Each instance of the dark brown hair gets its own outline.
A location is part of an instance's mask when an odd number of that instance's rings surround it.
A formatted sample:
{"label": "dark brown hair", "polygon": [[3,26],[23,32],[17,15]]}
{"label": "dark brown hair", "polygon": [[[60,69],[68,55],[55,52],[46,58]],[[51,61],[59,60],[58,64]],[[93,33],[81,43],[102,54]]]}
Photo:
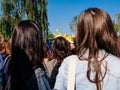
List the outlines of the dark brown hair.
{"label": "dark brown hair", "polygon": [[[29,80],[33,73],[35,68],[37,68],[39,66],[43,67],[42,62],[43,57],[43,53],[42,40],[41,29],[34,21],[30,20],[24,20],[20,22],[19,22],[15,28],[12,35],[12,45],[11,58],[9,68],[9,72],[11,77],[11,81],[12,89],[15,90],[23,88],[25,83],[26,83],[25,81]],[[14,83],[15,82],[17,83]],[[16,88],[18,88],[16,89],[15,88]]]}
{"label": "dark brown hair", "polygon": [[44,44],[43,46],[44,56],[45,57],[47,57],[47,52],[48,54],[49,50],[48,46]]}
{"label": "dark brown hair", "polygon": [[53,53],[52,58],[53,58],[57,60],[57,64],[60,65],[61,65],[62,62],[64,58],[70,55],[71,53],[70,47],[70,43],[63,37],[59,37],[55,38],[55,40],[53,41],[52,48],[52,55]]}
{"label": "dark brown hair", "polygon": [[[102,49],[109,53],[113,54],[119,57],[120,57],[120,48],[117,42],[118,42],[118,38],[114,30],[114,29],[111,18],[110,17],[106,12],[101,9],[97,8],[89,8],[81,13],[77,20],[76,29],[77,27],[77,53],[80,58],[88,51],[89,51],[88,55],[89,56],[85,59],[88,60],[88,65],[87,76],[90,81],[94,83],[96,83],[97,89],[97,90],[101,90],[101,82],[104,78],[106,74],[107,70],[107,63],[105,67],[105,72],[103,73],[101,71],[101,64],[104,59],[107,55],[106,53],[103,58],[100,60],[98,60],[98,58],[99,50],[103,50]],[[95,72],[94,77],[94,79],[91,79],[90,75],[91,75],[92,68],[93,68]],[[100,74],[102,73],[102,75]]]}
{"label": "dark brown hair", "polygon": [[38,27],[38,26],[34,21],[30,20],[26,20],[19,22],[17,26],[15,27],[12,37],[12,55],[17,52],[14,52],[17,46],[17,48],[19,48],[24,51],[27,55],[29,59],[32,63],[34,67],[36,67],[39,61],[42,60],[43,56],[41,55],[43,54],[42,41],[41,28]]}

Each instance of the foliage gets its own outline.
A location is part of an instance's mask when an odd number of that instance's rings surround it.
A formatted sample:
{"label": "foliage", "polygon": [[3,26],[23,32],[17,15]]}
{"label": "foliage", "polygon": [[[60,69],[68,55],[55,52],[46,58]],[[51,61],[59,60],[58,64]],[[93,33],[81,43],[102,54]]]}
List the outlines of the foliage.
{"label": "foliage", "polygon": [[43,41],[46,42],[46,40],[53,40],[54,38],[54,36],[50,30],[48,31],[48,35],[43,36],[43,38],[44,36]]}
{"label": "foliage", "polygon": [[69,26],[71,31],[75,32],[76,21],[78,16],[74,16],[69,23]]}
{"label": "foliage", "polygon": [[3,37],[9,38],[11,34],[15,24],[16,23],[20,20],[21,20],[20,16],[19,18],[16,11],[18,10],[16,10],[14,5],[16,4],[11,0],[7,1],[9,0],[4,0],[1,2],[2,8],[2,14],[0,20],[0,32],[5,36]]}
{"label": "foliage", "polygon": [[115,15],[117,19],[117,21],[120,25],[120,13],[118,13]]}
{"label": "foliage", "polygon": [[113,21],[113,25],[116,33],[119,32],[119,24],[116,24],[114,20]]}
{"label": "foliage", "polygon": [[14,27],[19,21],[27,19],[34,20],[37,22],[40,27],[42,27],[42,32],[44,37],[45,35],[47,40],[48,32],[49,32],[48,25],[47,10],[47,0],[2,0],[1,4],[2,6],[2,14],[0,18],[0,31],[4,36],[9,38],[9,36],[10,38]]}
{"label": "foliage", "polygon": [[120,32],[120,13],[118,13],[115,15],[117,19],[115,25],[114,25],[116,32]]}

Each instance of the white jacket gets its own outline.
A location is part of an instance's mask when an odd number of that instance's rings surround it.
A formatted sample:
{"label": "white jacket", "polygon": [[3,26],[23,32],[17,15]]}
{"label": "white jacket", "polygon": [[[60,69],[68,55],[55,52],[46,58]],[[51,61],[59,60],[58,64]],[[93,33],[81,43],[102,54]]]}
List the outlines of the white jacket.
{"label": "white jacket", "polygon": [[[70,56],[65,59],[64,60],[60,68],[59,67],[59,72],[57,76],[55,85],[54,89],[61,90],[67,90],[68,70],[69,61],[71,60],[75,60],[70,58],[73,58],[73,56],[76,57],[76,75],[75,86],[75,90],[97,90],[96,87],[96,85],[95,84],[90,82],[87,77],[86,75],[88,63],[88,61],[82,60],[78,60],[80,59],[76,56],[78,55],[72,55]],[[120,58],[117,57],[111,54],[110,54],[105,58],[104,62],[107,62],[107,73],[102,83],[103,83],[103,87],[102,90],[120,90]]]}

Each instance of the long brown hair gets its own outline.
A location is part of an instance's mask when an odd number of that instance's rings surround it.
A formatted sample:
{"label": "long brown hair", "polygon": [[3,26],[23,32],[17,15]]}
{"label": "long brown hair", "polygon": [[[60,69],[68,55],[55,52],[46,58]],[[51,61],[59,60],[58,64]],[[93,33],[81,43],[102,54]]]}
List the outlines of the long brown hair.
{"label": "long brown hair", "polygon": [[26,20],[19,22],[17,26],[15,28],[13,32],[12,39],[12,55],[17,55],[15,54],[14,54],[17,46],[17,48],[19,48],[24,51],[27,55],[29,59],[32,63],[34,67],[36,67],[38,63],[38,62],[42,60],[43,56],[42,53],[43,55],[42,40],[41,29],[34,21],[30,20]]}
{"label": "long brown hair", "polygon": [[[88,65],[87,76],[90,81],[96,84],[97,88],[97,90],[101,90],[101,80],[102,82],[106,74],[107,70],[107,62],[105,65],[105,71],[106,72],[102,73],[101,68],[101,64],[105,57],[107,57],[107,54],[110,53],[119,57],[120,57],[120,48],[118,44],[118,38],[116,34],[113,26],[112,21],[110,17],[106,12],[101,9],[97,8],[89,8],[81,13],[77,20],[76,29],[77,27],[77,53],[80,58],[82,58],[84,54],[88,51],[89,51],[88,56],[86,59],[88,61]],[[102,50],[102,49],[104,50],[108,53],[106,53],[104,55],[101,59],[102,60],[98,60],[98,55],[100,50]],[[89,77],[91,76],[92,69],[94,69],[95,73],[93,78]]]}
{"label": "long brown hair", "polygon": [[[43,55],[42,39],[41,30],[42,30],[34,21],[30,20],[24,20],[20,22],[19,22],[15,28],[13,32],[12,39],[12,46],[11,57],[9,67],[9,71],[11,78],[11,86],[12,90],[16,90],[19,89],[23,90],[24,86],[28,87],[26,85],[26,81],[30,79],[32,76],[35,68],[37,68],[39,66],[43,67],[42,63]],[[15,82],[17,83],[14,83]]]}

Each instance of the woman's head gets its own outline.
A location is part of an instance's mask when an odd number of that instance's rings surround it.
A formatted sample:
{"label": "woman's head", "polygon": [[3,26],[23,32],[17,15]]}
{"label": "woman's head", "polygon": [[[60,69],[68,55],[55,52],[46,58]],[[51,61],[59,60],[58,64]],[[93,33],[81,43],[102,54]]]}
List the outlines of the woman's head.
{"label": "woman's head", "polygon": [[[102,71],[103,69],[101,69],[102,65],[102,61],[106,58],[108,54],[106,53],[101,57],[99,57],[99,52],[99,51],[104,50],[109,53],[113,54],[119,57],[120,57],[120,48],[118,44],[118,38],[116,33],[115,33],[111,18],[110,17],[104,10],[97,8],[89,8],[85,10],[80,14],[80,15],[77,20],[76,26],[77,32],[77,38],[76,36],[77,44],[77,53],[80,59],[86,59],[88,62],[87,76],[90,81],[96,84],[97,88],[97,90],[101,90],[102,86],[101,85],[101,80],[102,82],[106,74],[107,70],[107,63],[105,63],[104,70],[104,72]],[[85,57],[86,52],[89,55]],[[101,59],[99,61],[98,57],[99,58]],[[91,76],[92,74],[92,78]]]}
{"label": "woman's head", "polygon": [[113,54],[117,55],[117,51],[115,46],[117,41],[117,36],[114,30],[114,29],[111,18],[110,17],[106,12],[101,9],[97,8],[90,8],[82,12],[78,18],[76,26],[77,30],[77,36],[78,52],[79,52],[86,48],[87,49],[89,49],[92,54],[98,53],[98,50],[103,49],[108,52]]}
{"label": "woman's head", "polygon": [[1,33],[0,35],[0,53],[5,54],[11,54],[11,39],[4,39],[3,35]]}
{"label": "woman's head", "polygon": [[65,57],[66,57],[71,54],[70,47],[70,43],[63,37],[59,37],[55,38],[55,40],[53,42],[52,46],[52,50],[53,58],[57,60],[60,65],[61,63]]}
{"label": "woman's head", "polygon": [[11,54],[11,37],[10,39],[6,39],[4,40],[5,52],[7,54]]}
{"label": "woman's head", "polygon": [[43,55],[42,51],[43,47],[42,49],[42,41],[41,32],[41,28],[38,27],[38,26],[34,21],[30,20],[25,20],[20,22],[19,22],[15,28],[13,32],[12,39],[12,55],[17,55],[16,52],[17,54],[17,50],[21,50],[25,52],[28,57],[30,61],[31,63],[32,61],[33,66],[36,66],[38,64],[39,60],[42,60],[42,55],[43,57],[42,53]]}
{"label": "woman's head", "polygon": [[51,59],[51,55],[50,51],[49,46],[48,47],[45,43],[43,46],[44,58],[48,58],[49,61]]}

